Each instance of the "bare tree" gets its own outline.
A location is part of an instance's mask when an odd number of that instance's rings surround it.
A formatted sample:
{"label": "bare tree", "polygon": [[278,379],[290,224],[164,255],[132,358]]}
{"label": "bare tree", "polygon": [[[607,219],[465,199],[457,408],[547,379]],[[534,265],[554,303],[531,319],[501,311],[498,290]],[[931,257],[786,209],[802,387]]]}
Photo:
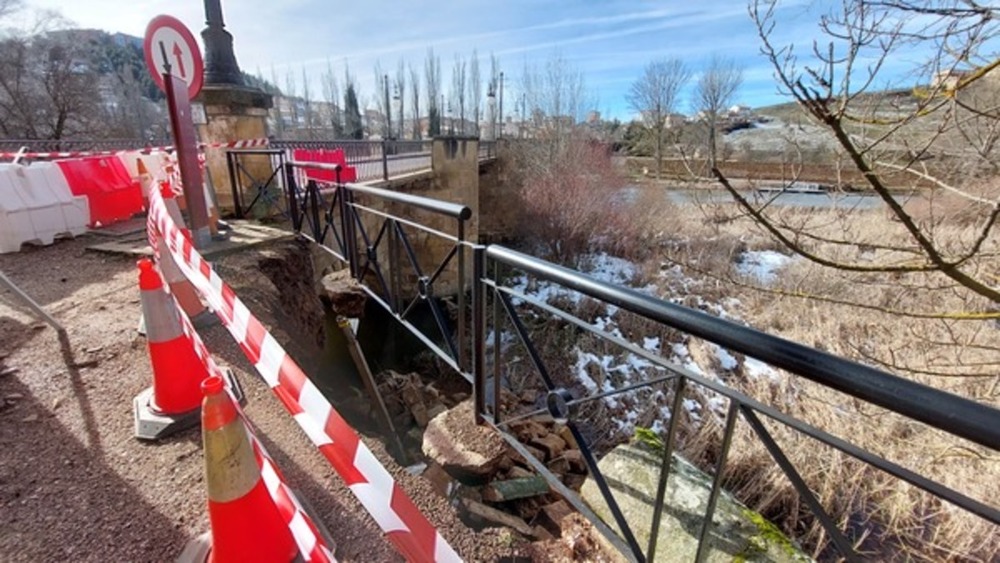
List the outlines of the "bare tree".
{"label": "bare tree", "polygon": [[[781,88],[832,135],[865,186],[878,196],[905,233],[908,243],[889,243],[882,235],[876,240],[864,240],[849,231],[835,238],[821,237],[806,226],[786,224],[741,197],[717,168],[712,171],[756,221],[791,250],[813,262],[844,271],[864,273],[879,272],[899,276],[933,273],[945,276],[960,287],[995,304],[1000,302],[997,280],[982,263],[995,255],[989,242],[1000,211],[1000,201],[978,171],[986,162],[993,171],[998,155],[995,147],[1000,119],[996,97],[979,97],[996,89],[990,72],[999,64],[989,42],[1000,35],[1000,9],[971,2],[935,4],[906,0],[844,0],[841,8],[823,18],[820,26],[830,40],[826,46],[815,42],[810,62],[800,67],[791,46],[780,47],[773,43],[776,4],[757,0],[750,5],[762,42],[762,50],[774,66]],[[893,56],[929,51],[930,55],[914,72],[921,72],[931,85],[903,105],[888,104],[875,93],[883,67]],[[945,194],[964,202],[964,220],[976,230],[960,237],[948,236],[941,215],[932,206]],[[825,255],[814,250],[820,240],[841,248],[876,249],[886,258],[880,262],[842,259],[843,254]],[[924,218],[914,216],[893,192],[894,186],[920,190],[931,207]]]}
{"label": "bare tree", "polygon": [[[451,91],[452,107],[456,107],[459,112],[459,129],[458,133],[463,135],[466,133],[465,120],[465,114],[467,95],[466,85],[467,83],[467,67],[466,62],[461,56],[456,54],[452,75],[452,87]],[[454,122],[454,115],[451,120]]]}
{"label": "bare tree", "polygon": [[23,7],[23,0],[0,0],[0,22],[2,22],[4,18],[20,11]]}
{"label": "bare tree", "polygon": [[583,74],[566,60],[560,52],[555,52],[541,67],[526,63],[522,74],[521,87],[525,105],[524,118],[529,118],[537,134],[557,143],[562,142],[582,118],[585,94],[585,82]]}
{"label": "bare tree", "polygon": [[420,78],[418,73],[411,64],[409,65],[410,87],[412,102],[412,115],[413,119],[412,128],[412,136],[414,140],[420,140],[422,137],[422,133],[420,107]]}
{"label": "bare tree", "polygon": [[296,136],[300,134],[298,130],[300,126],[299,100],[297,82],[294,72],[290,69],[286,72],[285,79],[285,86],[283,90],[284,97],[288,105],[290,122],[292,131],[289,134]]}
{"label": "bare tree", "polygon": [[442,95],[440,57],[434,55],[433,48],[429,48],[425,62],[425,84],[427,93],[429,120],[429,135],[433,137],[441,134],[441,114],[443,110],[439,103]]}
{"label": "bare tree", "polygon": [[81,45],[67,36],[36,35],[32,36],[16,36],[0,41],[0,130],[5,136],[38,139],[60,139],[81,134],[95,136],[94,131],[104,126],[99,120],[100,111],[97,87],[98,77],[95,71],[80,62],[86,59]]}
{"label": "bare tree", "polygon": [[302,78],[303,88],[302,92],[303,104],[303,119],[305,127],[306,138],[310,140],[314,138],[314,114],[311,97],[311,92],[307,75],[304,66],[302,69]]}
{"label": "bare tree", "polygon": [[326,71],[321,75],[321,81],[324,99],[327,103],[329,108],[329,118],[333,136],[336,140],[343,137],[343,122],[340,109],[341,98],[339,85],[331,64],[327,59]]}
{"label": "bare tree", "polygon": [[697,82],[695,90],[695,106],[699,111],[700,117],[706,128],[706,145],[710,167],[715,167],[717,158],[717,136],[721,117],[732,103],[743,81],[743,69],[734,60],[724,58],[713,54],[707,67],[701,74]]}
{"label": "bare tree", "polygon": [[471,133],[478,137],[480,132],[479,127],[482,92],[482,79],[479,66],[479,59],[477,50],[473,50],[472,58],[469,63],[469,99],[471,103],[472,127]]}
{"label": "bare tree", "polygon": [[653,129],[655,137],[656,178],[660,180],[662,164],[662,146],[667,117],[674,111],[679,92],[692,75],[680,59],[658,59],[647,64],[641,77],[632,84],[627,99],[632,109],[641,113],[647,126]]}

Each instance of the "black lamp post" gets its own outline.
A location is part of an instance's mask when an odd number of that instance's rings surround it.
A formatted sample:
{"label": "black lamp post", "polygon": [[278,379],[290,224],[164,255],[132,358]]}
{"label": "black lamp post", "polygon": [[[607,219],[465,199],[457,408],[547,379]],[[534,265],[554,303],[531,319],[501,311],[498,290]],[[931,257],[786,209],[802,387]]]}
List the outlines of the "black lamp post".
{"label": "black lamp post", "polygon": [[205,50],[205,60],[204,83],[209,84],[226,84],[240,86],[245,85],[233,49],[233,36],[225,30],[220,0],[204,0],[207,27],[201,32]]}

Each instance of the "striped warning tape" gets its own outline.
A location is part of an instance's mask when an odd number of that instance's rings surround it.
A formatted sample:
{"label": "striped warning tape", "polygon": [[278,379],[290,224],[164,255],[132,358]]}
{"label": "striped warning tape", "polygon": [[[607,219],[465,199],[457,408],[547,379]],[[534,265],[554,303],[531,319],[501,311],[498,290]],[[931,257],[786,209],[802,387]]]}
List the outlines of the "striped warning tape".
{"label": "striped warning tape", "polygon": [[[0,152],[0,159],[26,158],[27,159],[43,160],[103,156],[114,156],[134,152],[146,154],[161,152],[170,152],[175,151],[175,146],[160,146],[156,147],[146,147],[139,149],[109,150],[103,151],[60,151],[38,152]],[[199,149],[233,148],[234,149],[251,148],[267,146],[270,141],[266,138],[253,139],[214,143],[199,143]]]}
{"label": "striped warning tape", "polygon": [[168,249],[185,275],[205,298],[240,346],[246,356],[313,443],[328,460],[357,498],[404,557],[411,561],[461,562],[459,556],[415,505],[354,431],[306,376],[301,369],[232,290],[194,248],[190,241],[170,218],[160,194],[154,190],[151,194],[149,220],[157,226],[153,232],[166,238]]}
{"label": "striped warning tape", "polygon": [[[246,417],[231,389],[227,389],[251,440],[260,472],[266,487],[280,514],[289,528],[302,556],[305,561],[320,563],[336,561],[331,551],[331,547],[327,545],[314,522],[310,518],[293,492],[286,484],[275,464],[256,435],[253,426]],[[223,373],[179,304],[175,300],[175,307],[179,315],[184,333],[188,336],[195,351],[210,375],[221,377],[225,381]],[[151,240],[155,240],[155,232],[148,230]],[[170,288],[166,283],[163,288]],[[154,242],[153,249],[158,246]]]}

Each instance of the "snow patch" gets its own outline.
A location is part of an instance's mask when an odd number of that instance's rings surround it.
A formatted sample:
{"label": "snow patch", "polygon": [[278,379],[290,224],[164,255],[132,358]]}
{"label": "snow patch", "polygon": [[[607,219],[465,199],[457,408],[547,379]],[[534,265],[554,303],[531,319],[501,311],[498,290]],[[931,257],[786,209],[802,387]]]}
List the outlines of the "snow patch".
{"label": "snow patch", "polygon": [[734,371],[738,366],[738,361],[729,351],[713,343],[709,343],[710,349],[712,349],[722,369],[728,371]]}
{"label": "snow patch", "polygon": [[741,275],[756,279],[760,283],[769,284],[774,283],[778,277],[778,271],[785,267],[793,258],[775,251],[765,250],[763,251],[750,251],[744,252],[738,257],[737,270]]}

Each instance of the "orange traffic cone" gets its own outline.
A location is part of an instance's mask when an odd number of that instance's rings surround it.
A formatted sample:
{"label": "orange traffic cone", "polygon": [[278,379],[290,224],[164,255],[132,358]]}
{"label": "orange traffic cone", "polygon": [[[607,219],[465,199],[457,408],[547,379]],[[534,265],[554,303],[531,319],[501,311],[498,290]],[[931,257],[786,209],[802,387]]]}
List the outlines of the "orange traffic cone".
{"label": "orange traffic cone", "polygon": [[153,374],[153,385],[134,398],[135,434],[140,439],[157,439],[177,431],[197,424],[201,399],[199,389],[200,382],[209,376],[204,364],[197,355],[190,340],[184,333],[177,311],[163,287],[163,281],[150,260],[144,258],[138,262],[141,304]]}
{"label": "orange traffic cone", "polygon": [[209,563],[248,562],[274,563],[291,561],[298,553],[296,542],[266,488],[246,429],[220,377],[210,377],[201,384],[205,397],[202,406],[202,422],[209,518],[211,530],[211,549],[208,559]]}
{"label": "orange traffic cone", "polygon": [[[165,238],[161,236],[157,242],[160,268],[164,279],[170,287],[170,291],[175,297],[187,316],[199,328],[212,324],[217,320],[211,312],[202,302],[194,287],[181,271],[170,252]],[[184,223],[176,203],[173,192],[168,183],[164,182],[160,187],[162,196],[168,213],[180,229],[184,229]]]}

